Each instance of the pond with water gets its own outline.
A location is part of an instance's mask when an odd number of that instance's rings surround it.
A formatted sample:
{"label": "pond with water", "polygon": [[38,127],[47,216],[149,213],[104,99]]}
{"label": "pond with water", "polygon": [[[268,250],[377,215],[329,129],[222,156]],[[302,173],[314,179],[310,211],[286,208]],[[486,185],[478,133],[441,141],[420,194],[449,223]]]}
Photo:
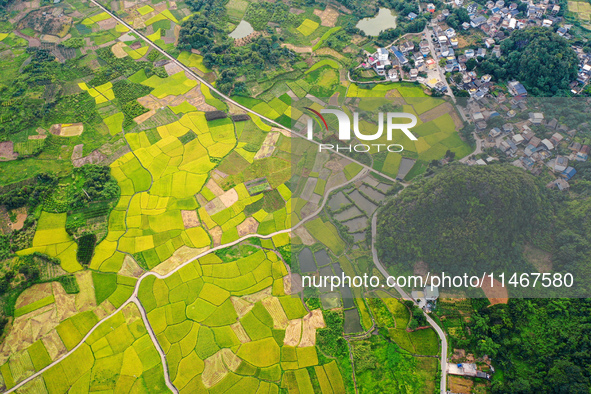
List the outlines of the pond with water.
{"label": "pond with water", "polygon": [[230,37],[234,39],[240,39],[246,37],[255,31],[254,30],[252,26],[249,22],[248,22],[244,20],[241,20],[237,27],[229,34]]}
{"label": "pond with water", "polygon": [[380,8],[378,13],[375,17],[361,19],[357,24],[356,27],[363,31],[366,35],[371,36],[378,36],[380,32],[388,29],[396,27],[396,17],[393,12],[389,9],[385,8]]}
{"label": "pond with water", "polygon": [[304,248],[298,255],[298,259],[300,267],[302,273],[307,273],[311,272],[316,271],[316,267],[312,252],[309,248]]}

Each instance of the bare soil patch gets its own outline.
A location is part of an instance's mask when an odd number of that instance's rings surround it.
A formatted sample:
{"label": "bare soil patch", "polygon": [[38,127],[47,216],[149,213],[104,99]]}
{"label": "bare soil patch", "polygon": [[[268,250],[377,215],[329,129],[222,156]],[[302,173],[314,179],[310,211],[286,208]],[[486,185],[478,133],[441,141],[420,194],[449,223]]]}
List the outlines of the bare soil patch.
{"label": "bare soil patch", "polygon": [[127,53],[122,49],[127,45],[123,42],[118,42],[118,43],[111,47],[111,49],[116,58],[123,58],[127,56]]}
{"label": "bare soil patch", "polygon": [[553,267],[552,258],[552,254],[527,243],[524,248],[524,258],[533,265],[540,273],[544,273],[551,272]]}
{"label": "bare soil patch", "polygon": [[311,235],[305,228],[304,226],[300,226],[294,230],[295,235],[296,235],[301,239],[303,244],[306,245],[312,245],[316,242],[314,238]]}
{"label": "bare soil patch", "polygon": [[460,128],[464,125],[462,121],[453,107],[450,103],[444,103],[420,115],[420,119],[424,122],[428,122],[448,113],[452,118],[454,120],[454,124],[456,128]]}
{"label": "bare soil patch", "polygon": [[343,59],[345,57],[339,53],[335,50],[331,48],[324,47],[317,50],[316,49],[316,54],[321,55],[327,55],[335,58],[339,60]]}
{"label": "bare soil patch", "polygon": [[273,319],[274,324],[274,328],[279,329],[285,329],[288,325],[289,321],[277,297],[269,297],[262,300],[262,303]]}
{"label": "bare soil patch", "polygon": [[285,332],[284,343],[285,346],[294,346],[294,347],[298,345],[300,341],[302,333],[302,319],[294,319],[290,320]]}
{"label": "bare soil patch", "polygon": [[201,377],[204,385],[206,388],[210,388],[218,383],[227,375],[228,371],[226,367],[223,362],[221,350],[212,356],[204,360],[204,369]]}
{"label": "bare soil patch", "polygon": [[209,247],[201,248],[190,248],[184,245],[175,251],[172,256],[160,264],[155,267],[152,271],[162,275],[168,274],[188,260],[193,258],[209,249]]}
{"label": "bare soil patch", "polygon": [[231,189],[219,196],[219,198],[226,208],[231,206],[238,201],[239,198],[237,193],[235,189]]}
{"label": "bare soil patch", "polygon": [[316,340],[316,329],[320,328],[324,328],[326,326],[320,309],[316,309],[311,311],[308,315],[304,316],[303,321],[302,333],[302,337],[300,342],[299,347],[304,347],[315,346]]}
{"label": "bare soil patch", "polygon": [[211,178],[207,183],[206,185],[208,189],[218,197],[224,194],[224,190],[214,181]]}
{"label": "bare soil patch", "polygon": [[52,295],[52,288],[51,283],[41,283],[33,286],[25,290],[18,298],[15,304],[15,309],[17,309]]}
{"label": "bare soil patch", "polygon": [[321,26],[334,27],[338,18],[339,14],[338,10],[328,5],[323,11],[316,9],[314,10],[314,14],[320,17],[321,21]]}
{"label": "bare soil patch", "polygon": [[288,43],[284,43],[280,45],[283,47],[285,47],[297,53],[311,53],[312,51],[312,47],[310,46],[296,46],[292,44]]}
{"label": "bare soil patch", "polygon": [[220,226],[217,226],[209,230],[209,232],[213,240],[213,243],[214,247],[217,246],[221,245],[222,230]]}
{"label": "bare soil patch", "polygon": [[121,268],[118,272],[119,275],[128,276],[138,278],[145,272],[135,261],[132,257],[126,255]]}
{"label": "bare soil patch", "polygon": [[487,297],[491,303],[491,305],[500,304],[505,304],[509,301],[508,295],[507,288],[502,286],[501,282],[497,280],[493,280],[493,286],[491,286],[490,280],[486,279],[481,287]]}
{"label": "bare soil patch", "polygon": [[242,298],[249,302],[253,303],[254,304],[272,295],[272,289],[273,288],[269,287],[267,288],[262,290],[256,293],[248,295],[243,296]]}
{"label": "bare soil patch", "polygon": [[238,233],[240,237],[244,236],[248,234],[254,234],[258,228],[259,223],[254,218],[250,217],[237,226]]}
{"label": "bare soil patch", "polygon": [[450,391],[454,393],[463,394],[468,394],[472,393],[472,390],[474,383],[471,379],[461,377],[457,376],[453,376],[449,376]]}
{"label": "bare soil patch", "polygon": [[18,154],[14,152],[14,143],[11,141],[3,141],[5,142],[0,142],[0,161],[4,161],[15,160],[18,156]]}
{"label": "bare soil patch", "polygon": [[220,350],[220,352],[222,356],[223,361],[227,368],[232,371],[236,371],[242,361],[229,349],[225,348]]}
{"label": "bare soil patch", "polygon": [[181,213],[183,221],[184,226],[186,229],[198,226],[200,223],[197,212],[193,210],[182,210]]}
{"label": "bare soil patch", "polygon": [[243,299],[238,297],[232,296],[230,299],[239,318],[241,318],[247,314],[253,307],[254,305],[251,303]]}
{"label": "bare soil patch", "polygon": [[157,113],[153,109],[135,118],[134,119],[135,122],[139,125],[140,125],[145,122],[145,121]]}
{"label": "bare soil patch", "polygon": [[240,341],[242,343],[246,343],[251,341],[251,340],[246,332],[240,322],[237,322],[230,326]]}
{"label": "bare soil patch", "polygon": [[18,230],[22,229],[24,225],[24,221],[26,220],[27,216],[27,209],[26,207],[22,207],[17,209],[12,210],[12,214],[16,215],[16,221],[11,223],[10,224],[12,230]]}

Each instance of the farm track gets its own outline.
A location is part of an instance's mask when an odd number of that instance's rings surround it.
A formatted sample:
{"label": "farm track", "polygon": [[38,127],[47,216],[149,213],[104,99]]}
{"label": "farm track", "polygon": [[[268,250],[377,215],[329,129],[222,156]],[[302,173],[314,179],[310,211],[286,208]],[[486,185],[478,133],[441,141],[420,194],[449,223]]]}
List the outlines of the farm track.
{"label": "farm track", "polygon": [[[274,126],[286,131],[293,135],[307,140],[306,136],[300,133],[294,131],[267,117],[254,111],[251,109],[233,100],[221,92],[214,86],[197,74],[190,68],[186,66],[157,45],[109,10],[96,0],[89,0],[103,11],[107,13],[114,19],[129,29],[133,33],[137,34],[139,38],[166,57],[169,60],[175,63],[184,71],[216,93],[226,101],[247,112],[257,116],[270,123]],[[336,154],[358,164],[372,172],[392,181],[395,181],[395,179],[376,170],[367,165],[349,157],[333,149],[326,149]],[[309,140],[312,144],[321,145],[321,143],[314,140]]]}
{"label": "farm track", "polygon": [[[351,158],[337,151],[330,149],[332,153],[347,159],[362,166],[363,170],[348,181],[325,191],[325,197],[318,209],[289,229],[278,231],[268,235],[252,234],[246,235],[230,243],[217,246],[202,253],[188,260],[165,275],[152,272],[145,272],[138,280],[131,297],[112,313],[102,319],[94,326],[88,332],[76,346],[48,365],[6,391],[5,394],[12,393],[38,377],[44,372],[63,360],[80,347],[99,326],[132,303],[137,306],[151,339],[160,355],[163,366],[164,376],[167,387],[174,393],[178,394],[178,390],[170,380],[165,355],[148,320],[145,310],[138,297],[139,288],[143,279],[151,275],[161,279],[167,278],[183,267],[208,254],[224,248],[233,246],[249,238],[267,239],[282,233],[289,233],[318,215],[324,208],[331,192],[372,172],[392,181],[397,182],[393,178]],[[300,138],[307,139],[304,135],[293,131],[278,123],[236,102],[229,97],[223,94],[189,68],[173,57],[95,0],[89,0],[94,4],[139,37],[149,45],[162,54],[192,76],[215,92],[226,101]],[[446,393],[447,343],[444,331],[426,314],[427,321],[434,327],[442,342],[441,368],[442,372],[441,381],[441,392]],[[377,257],[375,246],[377,215],[377,209],[372,218],[372,252],[374,263],[378,269],[385,277],[390,276]],[[411,299],[401,288],[395,287],[404,299]],[[311,140],[315,145],[320,145],[318,141]],[[400,182],[404,187],[409,186]],[[352,363],[352,353],[350,353]]]}
{"label": "farm track", "polygon": [[[448,344],[446,336],[444,332],[441,328],[427,313],[423,312],[428,322],[436,331],[441,341],[441,353],[440,364],[441,370],[440,393],[446,393],[447,391],[446,381],[447,375],[447,360]],[[377,233],[377,215],[379,209],[377,209],[372,217],[372,222],[371,226],[372,232],[372,255],[374,264],[385,278],[391,276],[379,260],[375,246],[375,244]],[[409,300],[416,304],[416,302],[401,288],[396,284],[395,288],[404,300]]]}
{"label": "farm track", "polygon": [[122,310],[131,303],[135,304],[138,308],[151,339],[160,355],[163,365],[165,381],[170,390],[174,393],[179,392],[169,379],[166,357],[159,344],[147,317],[145,310],[138,297],[138,294],[141,282],[149,276],[153,276],[162,280],[167,278],[185,266],[211,253],[240,243],[247,239],[255,237],[262,239],[272,238],[273,236],[284,233],[288,233],[302,225],[319,214],[325,206],[328,200],[328,196],[333,191],[366,175],[368,171],[362,171],[350,180],[343,184],[335,186],[325,191],[325,197],[320,207],[314,212],[289,229],[277,231],[268,235],[252,234],[246,235],[230,243],[220,245],[203,252],[180,265],[164,275],[154,272],[149,271],[145,273],[138,279],[131,297],[112,313],[99,321],[82,339],[75,347],[47,366],[22,381],[10,389],[4,392],[6,394],[12,393],[39,376],[53,366],[60,362],[80,347],[86,340],[99,326]]}

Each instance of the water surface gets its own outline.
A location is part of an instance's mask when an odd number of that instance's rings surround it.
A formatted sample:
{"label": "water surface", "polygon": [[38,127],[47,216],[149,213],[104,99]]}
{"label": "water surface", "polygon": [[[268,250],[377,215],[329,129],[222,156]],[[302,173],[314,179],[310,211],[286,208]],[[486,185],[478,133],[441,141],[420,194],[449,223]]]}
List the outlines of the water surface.
{"label": "water surface", "polygon": [[229,34],[230,37],[234,39],[240,39],[245,37],[249,35],[254,32],[254,30],[250,23],[244,20],[241,20],[237,27]]}
{"label": "water surface", "polygon": [[362,19],[357,23],[356,27],[363,31],[366,35],[371,36],[378,36],[380,32],[385,30],[389,28],[396,28],[396,17],[393,12],[389,9],[385,8],[380,8],[378,14],[371,18],[366,18]]}

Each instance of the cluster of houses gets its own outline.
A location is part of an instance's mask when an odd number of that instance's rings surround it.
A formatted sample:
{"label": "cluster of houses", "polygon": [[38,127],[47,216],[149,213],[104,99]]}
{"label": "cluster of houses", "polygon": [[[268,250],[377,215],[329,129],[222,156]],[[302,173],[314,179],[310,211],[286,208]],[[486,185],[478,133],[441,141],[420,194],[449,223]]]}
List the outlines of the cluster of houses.
{"label": "cluster of houses", "polygon": [[[509,100],[503,95],[499,95],[496,99],[470,100],[467,106],[468,113],[476,125],[476,130],[486,135],[484,143],[484,148],[496,148],[499,153],[512,160],[512,164],[529,171],[536,175],[548,168],[558,177],[547,186],[564,190],[569,188],[569,181],[576,173],[576,169],[571,165],[577,161],[587,161],[591,149],[590,145],[575,141],[577,130],[568,128],[556,119],[546,119],[542,112],[528,112],[528,119],[515,122],[509,121],[519,112],[527,112],[527,106],[523,96],[516,95]],[[497,117],[508,120],[501,126],[487,129],[487,122]],[[544,126],[544,130],[554,133],[548,138],[539,138],[534,131],[538,125]],[[470,159],[467,164],[476,165],[485,165],[496,159],[492,157],[485,159]],[[581,124],[579,128],[587,126]],[[514,87],[519,91],[519,86]]]}
{"label": "cluster of houses", "polygon": [[579,62],[579,68],[577,77],[576,81],[571,82],[570,87],[572,93],[576,94],[580,94],[591,81],[591,55],[585,52],[583,48],[579,46],[573,46],[573,48],[577,54]]}
{"label": "cluster of houses", "polygon": [[[532,26],[539,26],[550,27],[561,22],[562,18],[558,15],[561,9],[560,5],[549,0],[544,0],[538,3],[530,2],[529,3],[515,2],[507,6],[503,0],[494,1],[490,0],[482,7],[476,1],[465,6],[470,17],[470,22],[464,22],[462,28],[466,30],[470,28],[479,29],[488,37],[502,39],[510,32],[516,29],[520,29]],[[455,0],[456,6],[461,7],[463,4],[463,0]],[[568,35],[568,28],[559,32],[563,35]]]}
{"label": "cluster of houses", "polygon": [[[475,73],[467,72],[467,63],[472,59],[480,60],[488,56],[501,57],[500,41],[508,37],[511,31],[532,26],[543,26],[550,27],[558,25],[563,20],[560,15],[561,7],[556,0],[548,0],[524,2],[515,2],[508,5],[502,0],[495,1],[489,0],[484,6],[474,2],[464,4],[464,0],[453,0],[452,6],[466,8],[471,22],[464,22],[459,30],[477,29],[483,32],[482,47],[476,48],[461,49],[458,34],[455,29],[444,23],[452,13],[446,8],[437,13],[436,21],[442,23],[433,25],[432,38],[434,46],[434,58],[430,58],[431,52],[429,42],[423,39],[418,46],[411,41],[385,48],[379,48],[375,54],[370,55],[364,65],[367,69],[372,68],[381,76],[390,81],[396,81],[403,79],[401,69],[405,66],[412,64],[407,80],[417,80],[419,74],[437,66],[441,59],[445,60],[442,68],[445,73],[461,72],[462,80],[454,82],[458,89],[469,91],[470,97],[480,99],[487,95],[493,86],[489,74],[478,78]],[[572,93],[579,94],[591,80],[591,55],[585,53],[583,49],[573,46],[579,55],[580,68],[577,80],[571,83]],[[511,94],[515,96],[527,94],[520,82],[514,81],[515,87],[509,87]],[[556,32],[567,39],[572,38],[569,33],[570,25],[563,25]],[[423,12],[436,13],[436,6],[430,2]],[[441,82],[437,87],[444,91],[448,86]],[[412,20],[418,16],[414,13],[409,13],[407,18]]]}
{"label": "cluster of houses", "polygon": [[417,47],[410,39],[398,45],[393,45],[387,48],[378,48],[375,53],[369,55],[366,61],[362,65],[365,69],[373,68],[378,75],[385,77],[386,80],[396,82],[403,79],[404,69],[408,70],[407,80],[416,81],[420,72],[424,72],[429,68],[435,67],[435,61],[430,56],[429,43],[425,40],[421,41]]}
{"label": "cluster of houses", "polygon": [[[444,72],[462,72],[462,82],[456,84],[458,88],[468,91],[471,97],[482,98],[488,93],[491,87],[489,81],[480,81],[473,75],[466,73],[466,63],[472,58],[480,59],[489,56],[501,57],[500,41],[506,38],[514,30],[534,26],[550,27],[559,25],[563,19],[559,15],[561,8],[557,0],[549,0],[511,3],[507,6],[503,0],[495,1],[490,0],[483,6],[475,2],[464,4],[464,0],[455,0],[452,4],[458,7],[465,7],[470,17],[470,22],[463,22],[462,30],[475,29],[481,30],[484,34],[483,47],[476,49],[467,49],[463,51],[458,49],[458,41],[454,28],[435,26],[433,30],[433,36],[436,46],[437,58],[445,59]],[[582,48],[573,46],[579,56],[579,74],[577,80],[572,82],[570,87],[573,93],[579,94],[591,80],[591,55],[586,54]],[[556,32],[567,39],[572,38],[569,32],[572,25],[565,25],[558,28]],[[444,22],[450,14],[447,8],[438,14],[437,21]]]}

